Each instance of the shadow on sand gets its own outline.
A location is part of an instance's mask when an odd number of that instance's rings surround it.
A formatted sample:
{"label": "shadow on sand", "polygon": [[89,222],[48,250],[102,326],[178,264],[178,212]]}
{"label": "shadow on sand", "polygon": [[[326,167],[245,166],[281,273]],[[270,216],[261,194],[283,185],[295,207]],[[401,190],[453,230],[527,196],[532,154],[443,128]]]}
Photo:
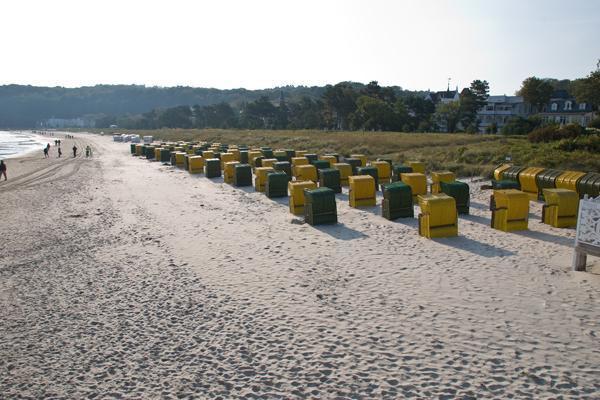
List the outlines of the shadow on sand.
{"label": "shadow on sand", "polygon": [[368,235],[350,228],[344,224],[338,222],[337,224],[325,225],[317,225],[312,227],[335,238],[341,240],[352,240],[356,239],[367,238]]}
{"label": "shadow on sand", "polygon": [[459,224],[461,219],[472,222],[484,225],[490,227],[491,223],[491,218],[484,217],[470,214],[466,215],[467,214],[459,214]]}
{"label": "shadow on sand", "polygon": [[[571,247],[575,244],[572,238],[561,237],[538,231],[530,230],[524,230],[522,231],[511,231],[511,233],[530,238],[564,246]],[[462,219],[484,225],[491,229],[491,217],[489,218],[473,215],[459,215],[459,219]],[[542,224],[537,217],[535,219],[531,218],[529,220],[529,227],[535,226],[534,224]]]}
{"label": "shadow on sand", "polygon": [[265,195],[266,198],[274,202],[287,208],[289,205],[289,198],[288,196],[282,197],[275,197],[269,198],[269,197]]}
{"label": "shadow on sand", "polygon": [[349,201],[349,197],[347,193],[343,193],[337,193],[336,195],[336,199],[344,202],[348,202]]}
{"label": "shadow on sand", "polygon": [[376,204],[376,206],[366,207],[360,207],[356,208],[357,210],[365,212],[381,217],[382,215],[381,205],[380,204]]}
{"label": "shadow on sand", "polygon": [[238,186],[232,185],[233,188],[244,192],[247,193],[255,193],[256,191],[254,187],[255,186],[248,185],[250,186]]}
{"label": "shadow on sand", "polygon": [[418,234],[418,224],[419,226],[418,219],[418,213],[415,212],[415,216],[414,217],[400,218],[394,219],[393,222],[405,225],[415,229],[415,230]]}
{"label": "shadow on sand", "polygon": [[489,204],[484,204],[476,202],[472,202],[471,200],[470,205],[470,207],[481,210],[484,210],[489,211]]}
{"label": "shadow on sand", "polygon": [[514,255],[517,253],[498,247],[477,241],[464,236],[459,236],[457,237],[442,238],[432,239],[432,240],[439,244],[470,252],[471,253],[488,258],[497,257],[505,257]]}
{"label": "shadow on sand", "polygon": [[[524,230],[522,231],[514,231],[510,233],[512,233],[529,238],[543,241],[568,247],[574,247],[574,239],[570,238],[557,236],[542,232],[529,230]],[[530,224],[532,222],[530,219]]]}

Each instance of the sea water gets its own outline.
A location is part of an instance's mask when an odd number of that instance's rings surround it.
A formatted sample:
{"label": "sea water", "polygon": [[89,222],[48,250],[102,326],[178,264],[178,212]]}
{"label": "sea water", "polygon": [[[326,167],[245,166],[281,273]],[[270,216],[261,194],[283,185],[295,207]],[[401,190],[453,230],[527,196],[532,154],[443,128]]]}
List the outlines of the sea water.
{"label": "sea water", "polygon": [[43,150],[45,144],[44,139],[31,132],[23,131],[0,131],[0,159],[12,158],[31,151],[34,150]]}

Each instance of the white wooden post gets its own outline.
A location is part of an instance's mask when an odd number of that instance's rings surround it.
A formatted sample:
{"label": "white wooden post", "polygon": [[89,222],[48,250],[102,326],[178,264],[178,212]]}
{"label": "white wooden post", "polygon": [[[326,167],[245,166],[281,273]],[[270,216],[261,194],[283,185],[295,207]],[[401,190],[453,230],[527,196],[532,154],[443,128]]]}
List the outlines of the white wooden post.
{"label": "white wooden post", "polygon": [[586,194],[584,199],[580,201],[579,206],[575,244],[573,259],[573,271],[586,271],[587,254],[589,254],[600,257],[600,196],[594,199],[588,199]]}

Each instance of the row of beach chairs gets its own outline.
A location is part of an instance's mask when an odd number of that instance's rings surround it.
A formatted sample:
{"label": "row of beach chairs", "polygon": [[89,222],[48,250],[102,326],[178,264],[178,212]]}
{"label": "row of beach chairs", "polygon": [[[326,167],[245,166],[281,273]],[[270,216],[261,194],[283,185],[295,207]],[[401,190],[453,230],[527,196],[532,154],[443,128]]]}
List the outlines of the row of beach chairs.
{"label": "row of beach chairs", "polygon": [[[428,184],[424,162],[410,161],[403,165],[396,165],[386,158],[369,161],[365,155],[355,154],[345,158],[333,153],[321,155],[288,149],[274,150],[268,147],[252,148],[214,143],[178,143],[131,144],[131,153],[182,168],[193,174],[204,173],[207,178],[223,177],[224,182],[236,186],[253,186],[257,192],[263,192],[270,198],[289,197],[289,211],[295,215],[303,215],[306,222],[312,225],[337,223],[336,194],[342,193],[342,187],[348,186],[348,204],[355,208],[376,206],[377,192],[382,192],[381,211],[383,217],[392,220],[399,218],[414,218],[414,203],[419,205],[419,235],[430,238],[454,236],[458,235],[458,214],[468,214],[470,205],[469,184],[456,180],[455,174],[449,171],[434,171]],[[493,228],[505,231],[528,229],[529,201],[533,199],[530,192],[520,190],[513,182],[510,168],[503,165],[496,170],[492,186],[494,192],[490,200],[491,224]],[[543,222],[556,227],[572,227],[576,221],[579,193],[560,188],[543,188],[541,197],[546,200],[543,210]],[[537,192],[535,199],[541,198]]]}

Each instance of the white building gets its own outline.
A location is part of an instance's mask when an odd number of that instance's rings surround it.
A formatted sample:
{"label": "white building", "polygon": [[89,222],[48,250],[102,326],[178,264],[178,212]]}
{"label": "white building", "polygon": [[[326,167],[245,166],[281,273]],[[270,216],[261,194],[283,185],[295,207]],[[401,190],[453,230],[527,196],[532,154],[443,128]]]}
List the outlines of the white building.
{"label": "white building", "polygon": [[91,128],[95,127],[95,120],[91,119],[81,118],[71,118],[73,119],[55,118],[54,117],[40,123],[40,127],[49,128]]}
{"label": "white building", "polygon": [[525,118],[530,115],[532,110],[530,105],[525,103],[521,96],[511,96],[501,95],[499,96],[489,96],[487,100],[487,104],[477,112],[477,118],[479,122],[479,131],[483,133],[495,124],[496,131],[499,131],[511,118],[518,117]]}
{"label": "white building", "polygon": [[562,125],[569,124],[578,124],[585,127],[594,119],[595,115],[591,104],[583,102],[578,104],[575,98],[571,96],[564,90],[559,90],[554,92],[548,104],[544,105],[543,110],[539,114],[544,123],[554,123]]}

